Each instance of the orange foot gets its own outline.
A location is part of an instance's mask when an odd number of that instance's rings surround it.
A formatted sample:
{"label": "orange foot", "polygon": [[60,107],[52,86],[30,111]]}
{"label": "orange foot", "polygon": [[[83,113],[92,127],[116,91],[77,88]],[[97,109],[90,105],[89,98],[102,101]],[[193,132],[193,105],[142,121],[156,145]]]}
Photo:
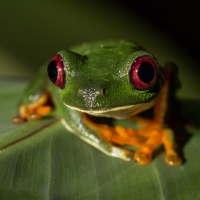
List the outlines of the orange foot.
{"label": "orange foot", "polygon": [[[141,128],[136,130],[131,129],[122,127],[121,126],[111,127],[107,125],[103,124],[97,124],[92,121],[87,115],[83,114],[83,118],[84,122],[88,124],[91,128],[96,130],[101,138],[110,143],[114,145],[123,146],[127,145],[132,146],[139,148],[134,155],[134,160],[143,165],[150,163],[152,159],[152,154],[156,147],[161,144],[164,144],[165,149],[167,154],[165,160],[169,165],[177,166],[182,163],[182,159],[178,155],[175,149],[175,145],[173,135],[173,130],[166,128],[162,128],[160,124],[153,121],[154,120],[149,120],[137,117],[136,116],[134,120],[138,121],[136,122],[141,125]],[[126,149],[123,150],[126,151]]]}
{"label": "orange foot", "polygon": [[25,105],[21,105],[19,109],[19,116],[17,116],[12,119],[12,123],[16,124],[20,124],[25,122],[26,121],[33,121],[42,118],[42,117],[47,115],[51,112],[53,108],[53,104],[51,100],[50,95],[48,91],[46,91],[38,100],[29,104]]}

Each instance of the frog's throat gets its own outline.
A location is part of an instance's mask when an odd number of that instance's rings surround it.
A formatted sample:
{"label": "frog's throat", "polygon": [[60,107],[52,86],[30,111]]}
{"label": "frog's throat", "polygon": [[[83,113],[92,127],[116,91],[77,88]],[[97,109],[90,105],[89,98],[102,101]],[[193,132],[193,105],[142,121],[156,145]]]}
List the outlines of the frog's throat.
{"label": "frog's throat", "polygon": [[155,100],[152,100],[152,101],[139,104],[126,106],[113,108],[105,110],[84,110],[66,105],[68,107],[79,111],[82,112],[86,113],[93,116],[105,117],[109,117],[117,119],[126,119],[141,112],[146,110],[150,108],[155,104]]}

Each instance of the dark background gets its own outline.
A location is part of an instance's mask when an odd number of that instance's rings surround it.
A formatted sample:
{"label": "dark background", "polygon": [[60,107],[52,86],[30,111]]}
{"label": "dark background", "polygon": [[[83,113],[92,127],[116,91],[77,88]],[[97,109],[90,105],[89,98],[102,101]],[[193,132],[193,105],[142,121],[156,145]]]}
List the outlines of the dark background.
{"label": "dark background", "polygon": [[198,59],[200,59],[199,52],[200,54],[200,12],[200,1],[192,1],[182,0],[184,1],[172,0],[164,1],[154,0],[153,2],[148,0],[132,1],[130,0],[125,2],[127,8],[128,4],[132,5],[128,8],[132,9],[145,19],[151,21],[170,37],[177,41],[182,47],[187,49],[189,53],[196,57]]}
{"label": "dark background", "polygon": [[199,37],[200,33],[199,25],[200,17],[199,11],[200,5],[199,1],[180,1],[176,0],[160,1],[156,0],[152,1],[144,1],[118,0],[114,1],[108,0],[85,0],[81,1],[47,0],[34,1],[28,0],[17,1],[1,1],[0,10],[0,75],[6,75],[29,76],[39,68],[39,66],[56,54],[57,51],[68,48],[72,45],[95,40],[110,39],[126,39],[136,41],[154,54],[158,61],[162,64],[166,61],[173,61],[180,67],[180,75],[183,87],[180,94],[183,97],[189,96],[193,98],[199,98],[198,89],[199,83],[199,49],[200,41]]}

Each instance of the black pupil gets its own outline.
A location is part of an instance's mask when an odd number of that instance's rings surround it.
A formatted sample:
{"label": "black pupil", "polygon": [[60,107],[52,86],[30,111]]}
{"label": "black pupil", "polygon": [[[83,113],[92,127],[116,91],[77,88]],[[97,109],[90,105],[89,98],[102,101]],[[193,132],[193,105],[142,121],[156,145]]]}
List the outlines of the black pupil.
{"label": "black pupil", "polygon": [[147,62],[143,62],[140,66],[138,71],[138,75],[141,81],[145,83],[150,83],[153,79],[155,75],[155,70],[151,63]]}
{"label": "black pupil", "polygon": [[57,79],[57,62],[54,60],[53,60],[49,63],[48,68],[48,75],[50,79],[53,83],[55,83]]}

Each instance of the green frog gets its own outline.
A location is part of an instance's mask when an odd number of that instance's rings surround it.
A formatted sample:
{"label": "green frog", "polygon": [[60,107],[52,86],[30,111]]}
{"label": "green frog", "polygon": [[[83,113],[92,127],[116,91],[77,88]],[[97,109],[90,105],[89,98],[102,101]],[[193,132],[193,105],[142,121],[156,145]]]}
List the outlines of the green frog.
{"label": "green frog", "polygon": [[[117,157],[127,161],[136,161],[143,165],[148,164],[152,159],[152,154],[157,146],[163,144],[166,151],[166,155],[165,160],[168,164],[176,166],[181,164],[182,160],[176,151],[174,139],[174,133],[171,128],[167,127],[163,119],[166,113],[168,107],[167,102],[169,91],[172,64],[168,63],[163,67],[159,66],[155,57],[137,44],[132,42],[122,40],[118,41],[112,40],[108,40],[82,44],[59,52],[52,58],[47,66],[42,68],[25,92],[19,110],[19,115],[13,118],[13,123],[22,123],[28,121],[38,120],[50,114],[56,109],[59,114],[62,123],[66,129],[91,145],[110,156]],[[118,120],[127,120],[136,122],[140,127],[135,129],[121,126],[120,125],[112,126],[106,123],[98,123],[93,119],[101,117],[110,118]],[[154,113],[154,117],[151,119],[142,118],[135,115],[153,107]],[[132,146],[138,148],[135,152],[125,147]]]}

